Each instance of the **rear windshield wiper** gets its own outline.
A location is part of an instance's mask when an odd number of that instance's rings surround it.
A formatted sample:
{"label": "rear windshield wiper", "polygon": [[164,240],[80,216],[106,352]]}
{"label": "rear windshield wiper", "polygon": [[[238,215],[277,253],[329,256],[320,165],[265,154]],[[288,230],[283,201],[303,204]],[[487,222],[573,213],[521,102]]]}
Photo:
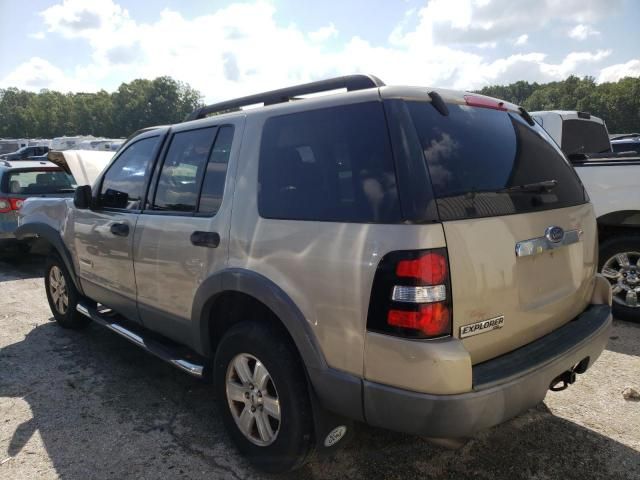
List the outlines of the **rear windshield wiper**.
{"label": "rear windshield wiper", "polygon": [[496,193],[522,192],[548,192],[555,188],[558,184],[558,180],[552,179],[533,183],[521,185],[506,187],[497,191]]}
{"label": "rear windshield wiper", "polygon": [[57,189],[56,188],[55,193],[74,193],[76,189],[72,188],[62,188],[61,189]]}
{"label": "rear windshield wiper", "polygon": [[468,199],[474,199],[477,194],[490,193],[541,193],[548,192],[555,188],[558,184],[558,180],[553,179],[527,184],[506,187],[502,188],[478,190],[472,190],[461,193],[448,195],[445,197],[453,197],[463,195]]}

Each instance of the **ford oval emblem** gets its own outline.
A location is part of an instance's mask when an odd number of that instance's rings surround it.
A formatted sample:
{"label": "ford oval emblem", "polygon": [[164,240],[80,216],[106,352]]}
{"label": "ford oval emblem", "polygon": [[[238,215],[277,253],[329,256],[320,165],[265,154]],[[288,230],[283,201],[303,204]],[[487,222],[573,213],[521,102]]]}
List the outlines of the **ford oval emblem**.
{"label": "ford oval emblem", "polygon": [[557,243],[563,240],[565,231],[561,227],[555,226],[549,226],[545,232],[545,236],[549,241],[553,243]]}

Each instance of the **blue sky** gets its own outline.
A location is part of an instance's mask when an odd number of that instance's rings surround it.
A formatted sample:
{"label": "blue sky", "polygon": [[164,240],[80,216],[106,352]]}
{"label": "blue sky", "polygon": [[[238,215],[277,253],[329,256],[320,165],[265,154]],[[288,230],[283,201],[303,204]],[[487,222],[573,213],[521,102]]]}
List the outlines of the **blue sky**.
{"label": "blue sky", "polygon": [[138,0],[0,0],[0,87],[13,86],[37,91],[44,88],[66,91],[113,90],[130,79],[170,75],[199,89],[210,101],[340,74],[362,72],[376,74],[388,83],[416,84],[466,89],[521,80],[545,82],[564,78],[571,74],[594,76],[597,81],[614,81],[626,75],[640,76],[640,33],[637,0],[396,0],[352,0],[312,2],[288,0],[206,1],[162,0],[153,2]]}

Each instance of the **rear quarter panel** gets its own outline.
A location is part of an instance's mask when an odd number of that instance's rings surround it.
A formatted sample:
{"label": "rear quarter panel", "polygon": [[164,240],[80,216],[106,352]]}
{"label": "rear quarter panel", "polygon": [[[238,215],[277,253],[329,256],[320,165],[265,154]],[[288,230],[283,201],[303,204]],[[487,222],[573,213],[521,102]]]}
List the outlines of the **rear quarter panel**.
{"label": "rear quarter panel", "polygon": [[[73,242],[70,237],[72,229],[69,228],[70,222],[70,215],[73,208],[73,199],[69,198],[61,198],[31,197],[26,200],[19,212],[19,217],[18,221],[19,225],[24,225],[32,223],[39,223],[47,225],[59,232],[66,247],[72,252]],[[75,255],[73,255],[75,264],[76,260]]]}
{"label": "rear quarter panel", "polygon": [[[257,207],[258,163],[262,127],[269,111],[266,108],[248,117],[238,168],[231,224],[228,266],[232,268],[244,268],[263,275],[281,288],[302,312],[318,342],[329,367],[362,376],[368,309],[373,278],[380,260],[389,251],[396,250],[445,247],[442,225],[388,225],[264,219],[259,216]],[[293,103],[287,109],[300,108]],[[351,98],[359,98],[355,93]]]}

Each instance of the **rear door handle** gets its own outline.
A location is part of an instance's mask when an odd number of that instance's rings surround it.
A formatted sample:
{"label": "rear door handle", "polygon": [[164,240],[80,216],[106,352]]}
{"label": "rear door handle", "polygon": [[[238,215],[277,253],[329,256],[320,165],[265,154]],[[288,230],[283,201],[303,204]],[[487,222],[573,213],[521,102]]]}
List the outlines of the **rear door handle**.
{"label": "rear door handle", "polygon": [[191,234],[190,240],[192,244],[196,246],[201,246],[211,248],[217,248],[220,243],[220,236],[217,232],[195,231]]}
{"label": "rear door handle", "polygon": [[118,236],[127,237],[129,233],[129,225],[125,223],[115,223],[110,226],[110,232],[114,235]]}

